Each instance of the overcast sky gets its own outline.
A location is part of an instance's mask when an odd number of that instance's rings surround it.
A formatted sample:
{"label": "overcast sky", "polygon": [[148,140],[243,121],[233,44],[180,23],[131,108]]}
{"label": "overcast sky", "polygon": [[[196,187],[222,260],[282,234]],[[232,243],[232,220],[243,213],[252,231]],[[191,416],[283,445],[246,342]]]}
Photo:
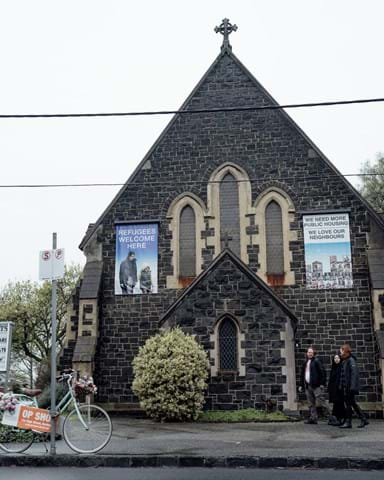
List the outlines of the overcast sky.
{"label": "overcast sky", "polygon": [[[280,104],[384,96],[383,30],[384,4],[382,0],[204,0],[183,1],[75,0],[15,0],[0,2],[0,114],[36,113],[101,112],[178,109],[219,53],[222,37],[213,30],[225,16],[239,27],[231,36],[232,50]],[[65,119],[0,119],[0,138],[1,184],[125,182],[171,118],[156,117]],[[84,258],[78,247],[89,222],[96,221],[120,187],[96,187],[92,188],[9,189],[0,187],[0,207],[2,226],[0,257],[0,287],[9,280],[38,279],[38,252],[51,246],[53,232],[58,232],[58,246],[66,248],[66,261],[84,263]],[[358,173],[361,163],[384,150],[384,103],[367,105],[288,110],[294,119],[343,174]]]}

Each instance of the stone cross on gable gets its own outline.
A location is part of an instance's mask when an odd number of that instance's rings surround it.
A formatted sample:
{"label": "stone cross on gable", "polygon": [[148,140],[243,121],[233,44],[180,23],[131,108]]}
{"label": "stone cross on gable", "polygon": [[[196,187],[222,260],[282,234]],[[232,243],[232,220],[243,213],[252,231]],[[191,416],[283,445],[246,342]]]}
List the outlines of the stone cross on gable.
{"label": "stone cross on gable", "polygon": [[232,49],[232,48],[229,42],[229,36],[232,32],[236,31],[238,27],[234,24],[232,25],[229,21],[229,19],[225,18],[222,22],[218,28],[216,25],[215,29],[214,29],[216,33],[221,33],[223,36],[223,43],[221,47],[222,50],[226,48]]}
{"label": "stone cross on gable", "polygon": [[222,234],[222,241],[224,244],[224,248],[229,248],[229,242],[233,239],[230,235],[229,237],[228,231],[225,231],[223,236]]}

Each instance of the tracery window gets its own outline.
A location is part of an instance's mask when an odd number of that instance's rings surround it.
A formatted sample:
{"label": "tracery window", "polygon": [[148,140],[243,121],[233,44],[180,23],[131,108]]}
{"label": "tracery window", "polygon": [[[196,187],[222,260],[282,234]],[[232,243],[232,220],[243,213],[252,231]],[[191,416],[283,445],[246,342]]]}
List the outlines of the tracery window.
{"label": "tracery window", "polygon": [[268,203],[265,212],[266,247],[267,267],[267,274],[269,283],[279,282],[280,278],[284,276],[284,243],[282,219],[282,210],[279,204],[274,199]]}
{"label": "tracery window", "polygon": [[204,242],[201,232],[205,230],[204,217],[206,210],[204,203],[199,197],[190,192],[185,192],[174,199],[169,208],[167,214],[167,218],[169,222],[169,229],[171,233],[171,239],[170,250],[171,256],[172,274],[167,275],[167,288],[185,288],[200,274],[203,261],[202,256],[202,251],[204,247]]}
{"label": "tracery window", "polygon": [[239,191],[238,184],[234,176],[230,173],[226,173],[220,184],[220,235],[222,247],[227,243],[233,252],[240,256],[240,224],[239,201]]}
{"label": "tracery window", "polygon": [[292,254],[290,242],[297,242],[297,230],[292,228],[292,223],[295,219],[295,208],[293,203],[287,193],[278,187],[269,187],[258,196],[255,203],[255,222],[258,232],[254,237],[254,244],[259,246],[258,255],[259,267],[257,273],[261,278],[271,286],[286,285],[295,285],[295,274],[292,268]]}
{"label": "tracery window", "polygon": [[213,247],[214,251],[214,256],[216,256],[227,246],[247,264],[249,261],[247,247],[252,241],[251,235],[246,231],[250,224],[250,216],[254,211],[252,204],[251,184],[247,173],[242,167],[231,162],[225,162],[216,169],[211,175],[208,182],[207,191],[207,212],[208,228],[214,235],[207,235],[207,247]]}
{"label": "tracery window", "polygon": [[230,370],[232,371],[237,370],[238,366],[237,337],[237,328],[233,320],[227,317],[220,323],[218,334],[219,344],[219,360],[220,370]]}
{"label": "tracery window", "polygon": [[181,284],[188,284],[196,275],[196,220],[194,210],[190,205],[186,205],[182,210],[180,216],[179,239],[179,276]]}

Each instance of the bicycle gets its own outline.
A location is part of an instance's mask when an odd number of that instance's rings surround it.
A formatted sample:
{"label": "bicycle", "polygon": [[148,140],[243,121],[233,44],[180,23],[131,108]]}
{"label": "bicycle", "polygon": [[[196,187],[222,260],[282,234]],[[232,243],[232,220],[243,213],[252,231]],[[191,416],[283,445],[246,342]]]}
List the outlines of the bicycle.
{"label": "bicycle", "polygon": [[[106,446],[110,440],[112,433],[112,422],[107,412],[99,406],[89,403],[81,404],[76,397],[73,384],[75,379],[75,371],[63,372],[58,379],[58,381],[66,381],[68,386],[68,391],[56,406],[57,417],[71,406],[73,407],[66,415],[63,424],[63,437],[67,445],[74,451],[78,453],[96,453]],[[22,430],[16,427],[7,426],[0,423],[0,448],[7,453],[21,453],[28,449],[39,436],[45,441],[46,434],[30,430]],[[38,407],[37,397],[41,392],[41,390],[32,390],[24,389],[24,394],[13,394],[11,391],[3,395],[2,400],[7,400],[7,398],[15,398],[18,403],[29,406]]]}

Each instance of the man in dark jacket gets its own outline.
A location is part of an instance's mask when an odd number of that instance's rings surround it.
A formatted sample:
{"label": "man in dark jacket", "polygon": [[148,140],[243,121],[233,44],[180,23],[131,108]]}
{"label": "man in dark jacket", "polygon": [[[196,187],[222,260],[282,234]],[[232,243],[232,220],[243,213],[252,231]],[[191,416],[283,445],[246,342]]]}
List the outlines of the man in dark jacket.
{"label": "man in dark jacket", "polygon": [[310,407],[310,414],[309,419],[304,422],[308,424],[317,424],[318,418],[316,407],[323,407],[330,416],[330,408],[326,401],[325,396],[326,373],[323,365],[319,358],[316,357],[316,350],[311,347],[307,349],[306,360],[302,366],[301,375],[301,385],[299,389],[301,391],[305,391]]}
{"label": "man in dark jacket", "polygon": [[137,269],[135,253],[130,251],[126,259],[122,261],[120,265],[119,278],[120,285],[123,294],[134,294],[134,288],[137,282]]}
{"label": "man in dark jacket", "polygon": [[352,410],[354,410],[361,422],[358,428],[363,428],[370,423],[356,402],[355,396],[359,394],[359,374],[357,366],[356,359],[352,354],[351,348],[349,344],[344,344],[340,349],[341,357],[343,361],[340,378],[340,388],[343,391],[344,395],[346,410],[346,420],[339,428],[352,428]]}

